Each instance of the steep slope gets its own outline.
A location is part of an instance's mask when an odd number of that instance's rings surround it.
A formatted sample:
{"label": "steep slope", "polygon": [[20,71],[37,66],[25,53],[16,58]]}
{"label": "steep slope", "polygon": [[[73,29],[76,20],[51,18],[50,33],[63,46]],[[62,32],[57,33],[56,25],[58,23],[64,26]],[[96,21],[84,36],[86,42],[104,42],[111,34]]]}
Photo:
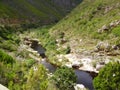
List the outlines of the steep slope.
{"label": "steep slope", "polygon": [[[66,14],[67,10],[69,10],[74,7],[70,4],[73,2],[75,7],[78,2],[77,3],[74,1],[71,2],[71,0],[67,0],[67,3],[69,3],[64,5],[65,7],[69,6],[69,8],[61,9],[63,7],[62,2],[57,3],[59,2],[53,3],[53,1],[51,0],[11,0],[13,1],[7,0],[1,0],[0,3],[0,22],[3,23],[4,21],[12,23],[21,21],[25,21],[26,18],[26,20],[29,19],[31,21],[38,21],[44,23],[54,22],[59,20],[60,19]],[[59,1],[61,0],[57,0]]]}
{"label": "steep slope", "polygon": [[[70,54],[64,57],[66,57],[70,63],[68,63],[68,66],[71,66],[70,62],[71,63],[77,62],[77,64],[80,63],[80,69],[85,70],[99,70],[99,68],[103,66],[110,61],[120,60],[120,0],[84,0],[78,7],[74,9],[71,13],[58,23],[50,29],[50,35],[56,40],[57,44],[57,49],[55,49],[61,51],[61,48],[65,48],[65,47],[69,46]],[[60,59],[61,55],[57,55],[58,61],[59,63],[59,57]],[[101,64],[102,61],[102,66]],[[81,63],[82,61],[82,65]]]}
{"label": "steep slope", "polygon": [[[119,22],[120,18],[120,0],[104,0],[106,1],[100,0],[84,0],[79,6],[72,11],[70,15],[67,16],[51,29],[51,34],[56,36],[58,35],[58,37],[60,33],[63,32],[65,33],[65,37],[71,38],[75,37],[76,38],[91,39],[95,39],[104,40],[110,38],[112,39],[111,34],[115,34],[116,33],[112,30],[119,27],[119,25],[118,25],[113,28],[111,28],[109,24],[114,24],[115,20]],[[109,29],[102,33],[99,33],[99,31],[101,28],[105,28],[105,27]]]}
{"label": "steep slope", "polygon": [[68,12],[72,10],[71,9],[78,5],[81,1],[82,3],[82,0],[51,0],[52,2],[53,3],[60,7],[61,7],[61,8],[64,12]]}
{"label": "steep slope", "polygon": [[[103,26],[103,25],[108,24],[113,21],[115,20],[119,20],[120,18],[120,12],[119,14],[120,8],[120,0],[110,0],[112,1],[106,0],[107,1],[99,0],[101,1],[95,0],[84,0],[78,7],[73,10],[71,14],[67,16],[62,20],[55,26],[52,29],[52,31],[58,30],[63,31],[68,33],[73,32],[73,33],[69,34],[71,35],[74,34],[78,34],[82,35],[80,34],[84,32],[87,33],[88,31],[88,33],[92,32],[91,33],[95,32],[95,31]],[[68,34],[66,35],[68,36],[70,35]]]}

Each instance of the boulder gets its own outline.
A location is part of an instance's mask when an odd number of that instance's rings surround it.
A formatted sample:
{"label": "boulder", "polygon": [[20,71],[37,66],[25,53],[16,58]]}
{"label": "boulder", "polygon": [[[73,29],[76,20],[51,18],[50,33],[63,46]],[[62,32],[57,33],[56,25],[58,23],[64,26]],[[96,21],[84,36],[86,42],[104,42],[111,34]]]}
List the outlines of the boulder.
{"label": "boulder", "polygon": [[82,66],[84,65],[79,63],[81,62],[75,61],[73,62],[72,63],[72,68],[77,69],[78,69]]}
{"label": "boulder", "polygon": [[113,22],[112,22],[108,25],[112,28],[113,27],[116,27],[116,24]]}
{"label": "boulder", "polygon": [[116,20],[114,21],[109,24],[110,28],[116,27],[116,26],[120,25],[120,20]]}
{"label": "boulder", "polygon": [[103,25],[101,29],[104,31],[108,31],[109,29],[109,27],[105,25]]}
{"label": "boulder", "polygon": [[110,52],[112,50],[112,46],[108,43],[100,42],[96,45],[95,51],[97,52],[101,51]]}
{"label": "boulder", "polygon": [[120,24],[120,20],[115,20],[115,24],[118,25]]}
{"label": "boulder", "polygon": [[104,8],[106,9],[105,10],[104,13],[108,13],[109,11],[113,9],[113,7],[108,6]]}
{"label": "boulder", "polygon": [[120,44],[118,44],[111,47],[113,48],[111,49],[118,50],[120,49]]}
{"label": "boulder", "polygon": [[110,28],[108,26],[104,25],[103,24],[102,28],[98,29],[97,33],[98,31],[98,33],[102,33],[106,31],[109,31]]}
{"label": "boulder", "polygon": [[0,84],[0,90],[10,90],[8,88]]}
{"label": "boulder", "polygon": [[83,84],[76,84],[74,87],[75,90],[87,90]]}

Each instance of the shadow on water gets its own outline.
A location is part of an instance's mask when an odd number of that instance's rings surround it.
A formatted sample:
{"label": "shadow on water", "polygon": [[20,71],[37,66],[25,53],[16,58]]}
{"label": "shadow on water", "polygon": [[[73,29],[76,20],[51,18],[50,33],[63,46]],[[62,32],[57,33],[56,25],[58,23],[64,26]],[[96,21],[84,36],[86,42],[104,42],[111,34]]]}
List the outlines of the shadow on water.
{"label": "shadow on water", "polygon": [[75,74],[77,75],[77,84],[82,84],[87,88],[90,90],[94,90],[92,79],[92,78],[89,73],[85,72],[86,71],[75,70]]}
{"label": "shadow on water", "polygon": [[57,67],[51,64],[45,60],[40,63],[42,64],[50,71],[48,72],[54,73],[56,71]]}
{"label": "shadow on water", "polygon": [[[77,84],[83,84],[84,86],[90,90],[94,90],[92,79],[92,78],[89,73],[85,72],[86,71],[81,71],[77,69],[74,70],[77,77]],[[44,58],[47,57],[45,55],[45,51],[46,51],[41,45],[37,45],[37,46],[33,48],[34,50],[39,51],[37,52],[41,55],[40,56],[45,60],[41,61],[41,65],[42,64],[50,71],[48,72],[54,73],[56,71],[57,67],[56,66],[51,64],[52,63],[46,62],[48,61]]]}
{"label": "shadow on water", "polygon": [[31,46],[31,48],[32,48],[39,53],[42,58],[45,58],[46,57],[45,53],[46,49],[44,49],[41,45],[37,44],[35,46]]}

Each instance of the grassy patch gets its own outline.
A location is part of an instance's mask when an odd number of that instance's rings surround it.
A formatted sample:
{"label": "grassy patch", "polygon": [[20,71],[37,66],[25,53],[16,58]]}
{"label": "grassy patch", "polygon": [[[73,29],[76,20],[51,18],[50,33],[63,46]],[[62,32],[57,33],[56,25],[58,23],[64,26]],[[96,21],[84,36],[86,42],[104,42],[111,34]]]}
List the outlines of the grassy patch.
{"label": "grassy patch", "polygon": [[112,30],[112,32],[116,37],[120,37],[120,26],[117,27]]}

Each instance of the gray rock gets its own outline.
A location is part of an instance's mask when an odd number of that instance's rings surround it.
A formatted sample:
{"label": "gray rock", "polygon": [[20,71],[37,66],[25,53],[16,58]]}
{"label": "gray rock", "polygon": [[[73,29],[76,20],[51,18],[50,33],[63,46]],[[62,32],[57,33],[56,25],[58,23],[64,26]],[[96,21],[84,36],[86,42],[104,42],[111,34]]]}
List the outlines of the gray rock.
{"label": "gray rock", "polygon": [[83,84],[77,84],[74,86],[75,90],[87,90]]}
{"label": "gray rock", "polygon": [[106,65],[97,64],[96,67],[97,72],[98,71]]}
{"label": "gray rock", "polygon": [[116,27],[116,24],[113,22],[111,22],[109,26],[112,28],[112,27]]}
{"label": "gray rock", "polygon": [[108,43],[100,42],[96,45],[95,51],[99,52],[100,51],[110,52],[112,50],[112,46]]}
{"label": "gray rock", "polygon": [[108,31],[109,29],[109,27],[105,25],[103,25],[101,29],[104,31]]}
{"label": "gray rock", "polygon": [[0,90],[10,90],[8,88],[0,84]]}

